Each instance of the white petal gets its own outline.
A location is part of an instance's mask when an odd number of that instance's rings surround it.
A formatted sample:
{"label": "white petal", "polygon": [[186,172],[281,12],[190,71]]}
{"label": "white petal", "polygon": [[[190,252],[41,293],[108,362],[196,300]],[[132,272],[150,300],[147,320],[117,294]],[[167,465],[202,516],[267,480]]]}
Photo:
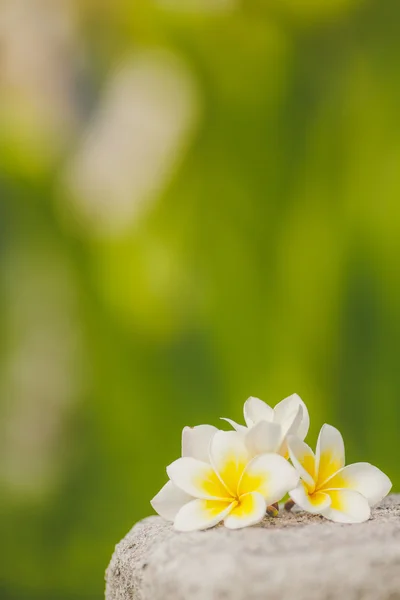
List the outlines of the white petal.
{"label": "white petal", "polygon": [[182,457],[191,457],[205,462],[209,462],[209,447],[212,436],[218,431],[216,427],[209,425],[201,425],[193,427],[184,427],[182,434]]}
{"label": "white petal", "polygon": [[289,492],[291,499],[302,509],[313,514],[318,514],[329,507],[331,503],[330,495],[322,492],[316,492],[310,495],[309,495],[306,487],[302,482],[293,490]]}
{"label": "white petal", "polygon": [[183,506],[176,516],[174,523],[174,528],[179,531],[183,532],[206,529],[214,526],[224,519],[235,505],[235,502],[228,502],[209,500],[204,500],[196,499]]}
{"label": "white petal", "polygon": [[262,495],[256,492],[242,495],[237,506],[233,507],[227,517],[225,517],[224,523],[227,528],[233,529],[237,529],[255,524],[261,521],[265,515],[267,505]]}
{"label": "white petal", "polygon": [[324,483],[328,479],[345,465],[345,455],[343,438],[338,430],[330,425],[324,424],[321,429],[317,442],[316,455],[317,488],[320,488]]}
{"label": "white petal", "polygon": [[230,496],[225,487],[221,482],[211,465],[190,457],[184,457],[177,460],[167,467],[167,473],[173,483],[182,490],[188,494],[196,498],[209,499],[227,499],[231,501]]}
{"label": "white petal", "polygon": [[296,434],[299,438],[304,440],[308,433],[310,425],[310,419],[308,410],[306,405],[302,399],[295,393],[302,408],[302,418],[301,422],[298,427]]}
{"label": "white petal", "polygon": [[347,466],[336,473],[332,478],[325,482],[324,489],[332,489],[343,488],[356,491],[363,495],[367,500],[370,506],[373,506],[382,500],[389,492],[392,486],[390,479],[378,468],[368,463],[357,463]]}
{"label": "white petal", "polygon": [[248,428],[240,424],[239,424],[232,420],[228,418],[221,417],[221,419],[227,421],[237,432],[242,433],[246,433],[248,429]]}
{"label": "white petal", "polygon": [[287,437],[290,435],[295,435],[301,423],[303,415],[303,409],[301,405],[299,405],[294,417],[292,417],[285,422],[281,427],[283,435],[283,440],[280,448],[278,453],[288,459],[289,455],[287,441]]}
{"label": "white petal", "polygon": [[360,523],[368,520],[370,516],[370,508],[367,499],[357,492],[350,490],[331,490],[326,492],[331,497],[331,506],[327,509],[321,512],[322,515],[333,521],[343,523]]}
{"label": "white petal", "polygon": [[282,430],[279,424],[266,421],[259,421],[255,426],[247,430],[245,441],[247,447],[253,457],[259,454],[278,452],[282,442]]}
{"label": "white petal", "polygon": [[153,508],[160,516],[169,521],[173,521],[176,515],[182,506],[194,498],[175,486],[172,481],[168,481],[158,493],[151,501],[151,504]]}
{"label": "white petal", "polygon": [[315,475],[315,457],[313,452],[310,447],[296,436],[288,436],[288,448],[291,461],[298,472],[302,480],[304,481],[311,492],[315,490],[315,483],[314,479]]}
{"label": "white petal", "polygon": [[213,467],[221,480],[232,495],[236,497],[238,485],[243,472],[251,457],[244,442],[244,436],[235,431],[218,431],[212,438],[210,446],[210,460]]}
{"label": "white petal", "polygon": [[246,493],[257,492],[261,493],[268,505],[280,501],[285,494],[296,487],[299,481],[299,477],[295,469],[283,457],[276,454],[264,454],[256,457],[248,464],[242,476],[239,486],[239,496]]}
{"label": "white petal", "polygon": [[251,427],[257,423],[262,420],[272,421],[274,417],[274,412],[272,408],[267,404],[261,400],[255,397],[251,397],[246,400],[244,407],[244,415],[245,421],[248,427]]}
{"label": "white petal", "polygon": [[[298,394],[293,394],[277,404],[274,409],[274,421],[280,423],[286,433],[294,434],[303,440],[306,436],[308,432],[310,422],[308,410],[305,404]],[[291,428],[298,414],[299,408],[301,405],[301,417],[296,426],[296,430],[292,430]]]}
{"label": "white petal", "polygon": [[303,419],[303,406],[299,405],[295,418],[292,423],[288,430],[286,435],[296,435],[299,428]]}

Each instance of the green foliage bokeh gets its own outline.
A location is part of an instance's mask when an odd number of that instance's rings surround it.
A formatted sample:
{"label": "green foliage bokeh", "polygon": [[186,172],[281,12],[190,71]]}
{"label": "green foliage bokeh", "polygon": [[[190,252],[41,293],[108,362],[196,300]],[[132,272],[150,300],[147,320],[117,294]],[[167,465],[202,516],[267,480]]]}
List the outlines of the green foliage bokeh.
{"label": "green foliage bokeh", "polygon": [[[224,10],[194,11],[179,9],[179,2],[76,3],[77,41],[87,57],[84,65],[78,63],[72,85],[82,130],[60,150],[38,151],[35,131],[28,135],[20,112],[0,101],[0,275],[1,281],[0,430],[7,441],[0,464],[1,598],[24,600],[99,599],[103,593],[103,573],[115,544],[137,520],[150,514],[149,500],[165,481],[165,466],[179,455],[181,427],[208,422],[217,425],[224,414],[240,421],[243,401],[252,394],[272,404],[297,391],[311,410],[311,446],[323,422],[334,424],[344,433],[348,461],[372,461],[390,475],[398,491],[400,484],[396,447],[399,418],[400,372],[397,365],[400,334],[400,120],[400,37],[398,33],[400,6],[397,0],[277,2],[239,2]],[[68,210],[70,193],[63,172],[100,103],[115,64],[149,50],[176,57],[190,76],[197,101],[192,130],[170,174],[145,213],[119,235],[102,237]],[[41,403],[40,384],[24,406],[10,391],[10,368],[16,381],[23,380],[35,342],[12,370],[18,346],[36,324],[41,332],[43,322],[55,344],[53,361],[36,378],[56,378],[66,337],[74,363],[68,367],[69,405],[60,412],[57,434],[38,460],[49,465],[48,476],[24,485],[24,463],[36,465],[29,439],[37,435],[39,441],[56,406]],[[33,419],[15,416],[15,406]]]}

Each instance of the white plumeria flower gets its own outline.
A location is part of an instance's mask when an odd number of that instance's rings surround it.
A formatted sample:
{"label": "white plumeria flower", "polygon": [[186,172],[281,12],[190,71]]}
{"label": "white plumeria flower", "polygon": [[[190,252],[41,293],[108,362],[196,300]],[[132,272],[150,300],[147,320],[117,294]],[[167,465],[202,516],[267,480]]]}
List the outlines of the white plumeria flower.
{"label": "white plumeria flower", "polygon": [[273,408],[258,398],[251,397],[244,403],[244,418],[247,426],[238,424],[230,419],[224,419],[232,425],[234,429],[245,436],[246,444],[253,456],[263,453],[276,452],[288,459],[288,452],[286,439],[288,435],[296,435],[302,440],[307,436],[310,422],[307,406],[297,394],[293,394],[280,402]]}
{"label": "white plumeria flower", "polygon": [[378,468],[368,463],[357,463],[345,466],[345,455],[343,438],[337,429],[325,423],[321,429],[319,436],[315,455],[306,443],[293,435],[288,438],[289,451],[291,460],[300,475],[301,480],[297,488],[290,492],[290,497],[301,508],[311,513],[321,514],[328,519],[342,523],[357,523],[367,521],[370,516],[370,508],[383,499],[389,492],[392,486],[390,479]]}
{"label": "white plumeria flower", "polygon": [[298,484],[299,476],[294,468],[282,457],[277,454],[264,454],[252,458],[244,442],[243,436],[234,431],[227,432],[217,431],[211,439],[207,461],[187,456],[181,458],[172,463],[167,469],[170,480],[152,500],[151,504],[159,515],[174,522],[175,529],[179,531],[187,531],[207,529],[214,526],[223,520],[226,527],[233,529],[241,528],[261,521],[265,515],[267,506],[280,500],[287,492]]}
{"label": "white plumeria flower", "polygon": [[[182,432],[182,457],[190,457],[205,462],[209,462],[209,448],[211,440],[214,435],[218,430],[216,427],[204,424],[199,426],[191,427],[185,426]],[[178,511],[184,503],[193,500],[193,496],[188,495],[179,488],[170,480],[163,487],[157,495],[152,499],[151,504],[158,514],[167,520],[173,521]]]}

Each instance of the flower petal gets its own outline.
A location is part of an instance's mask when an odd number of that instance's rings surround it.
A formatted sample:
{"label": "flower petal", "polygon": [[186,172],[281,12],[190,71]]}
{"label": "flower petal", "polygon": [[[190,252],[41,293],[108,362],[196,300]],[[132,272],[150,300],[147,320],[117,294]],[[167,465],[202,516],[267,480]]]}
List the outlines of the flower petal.
{"label": "flower petal", "polygon": [[[274,409],[274,421],[280,423],[286,433],[294,434],[303,440],[307,435],[310,423],[308,410],[305,404],[298,394],[293,394],[277,404]],[[296,430],[290,430],[298,414],[300,405],[302,409],[301,414],[301,418],[297,424]]]}
{"label": "flower petal", "polygon": [[167,467],[167,473],[173,483],[182,490],[193,497],[197,498],[226,500],[231,501],[231,497],[225,487],[221,482],[211,465],[195,459],[191,457],[184,457],[177,460]]}
{"label": "flower petal", "polygon": [[239,482],[243,472],[251,457],[244,442],[244,437],[236,431],[218,431],[212,438],[210,446],[210,459],[212,466],[231,495],[236,497]]}
{"label": "flower petal", "polygon": [[255,397],[251,397],[246,400],[244,407],[244,415],[245,421],[248,427],[252,427],[257,423],[262,420],[273,421],[274,416],[274,412],[272,408],[267,404],[261,400]]}
{"label": "flower petal", "polygon": [[324,424],[322,427],[317,441],[316,456],[317,489],[321,487],[325,482],[328,479],[344,466],[345,462],[345,457],[344,444],[342,436],[338,430],[330,425]]}
{"label": "flower petal", "polygon": [[293,419],[289,419],[281,428],[283,436],[283,440],[280,448],[278,453],[288,459],[289,455],[287,441],[287,436],[294,435],[297,431],[302,420],[303,414],[303,409],[301,405],[299,405],[296,413]]}
{"label": "flower petal", "polygon": [[282,438],[282,429],[278,424],[263,420],[258,422],[254,427],[246,430],[245,443],[250,453],[253,457],[259,454],[277,452],[281,446]]}
{"label": "flower petal", "polygon": [[331,506],[320,513],[332,521],[343,523],[360,523],[368,520],[370,516],[370,508],[367,499],[356,491],[340,489],[342,490],[330,490],[325,492],[331,497]]}
{"label": "flower petal", "polygon": [[237,529],[255,524],[261,521],[265,515],[267,505],[262,495],[256,492],[252,492],[241,496],[238,504],[234,507],[232,509],[224,521],[225,527],[232,529]]}
{"label": "flower petal", "polygon": [[228,418],[221,417],[221,419],[227,421],[237,432],[242,433],[246,433],[248,429],[244,426],[240,424],[239,424],[232,420]]}
{"label": "flower petal", "polygon": [[329,507],[331,503],[331,499],[328,494],[321,492],[316,492],[309,495],[307,488],[301,481],[300,484],[293,490],[289,492],[291,499],[302,509],[313,514],[318,514]]}
{"label": "flower petal", "polygon": [[332,489],[343,488],[356,491],[363,495],[367,500],[370,506],[373,506],[382,500],[389,492],[392,486],[390,479],[378,468],[368,463],[356,463],[347,466],[340,470],[323,485],[324,489]]}
{"label": "flower petal", "polygon": [[205,462],[209,462],[209,447],[212,436],[218,431],[216,427],[209,425],[201,425],[193,427],[184,427],[182,434],[182,457],[191,457]]}
{"label": "flower petal", "polygon": [[288,436],[288,448],[291,461],[298,472],[301,478],[306,484],[310,492],[313,492],[315,488],[315,483],[314,479],[315,475],[315,457],[313,452],[310,447],[296,436]]}
{"label": "flower petal", "polygon": [[160,516],[169,521],[173,521],[176,515],[182,506],[192,500],[194,498],[177,487],[172,481],[168,481],[158,493],[150,502],[153,508]]}
{"label": "flower petal", "polygon": [[296,487],[299,481],[299,477],[296,471],[283,457],[276,454],[264,454],[256,457],[248,464],[243,474],[240,482],[238,491],[240,495],[253,492],[258,492],[262,494],[267,504],[272,504],[282,499],[285,494]]}
{"label": "flower petal", "polygon": [[188,531],[203,530],[214,526],[224,519],[235,505],[235,502],[228,502],[211,500],[197,499],[188,503],[182,507],[176,516],[174,522],[174,528],[179,531],[186,532]]}

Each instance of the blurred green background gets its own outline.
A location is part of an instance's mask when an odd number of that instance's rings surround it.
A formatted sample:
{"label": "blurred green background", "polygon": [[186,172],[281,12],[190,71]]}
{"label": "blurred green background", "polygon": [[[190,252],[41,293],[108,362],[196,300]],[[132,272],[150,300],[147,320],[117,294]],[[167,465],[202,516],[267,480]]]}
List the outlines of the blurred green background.
{"label": "blurred green background", "polygon": [[240,421],[243,401],[252,394],[272,404],[297,391],[309,406],[312,423],[309,439],[312,446],[323,421],[339,427],[344,434],[348,461],[369,460],[387,472],[400,490],[397,444],[399,423],[400,257],[400,3],[396,0],[183,0],[140,1],[2,0],[0,7],[0,525],[1,548],[0,589],[1,600],[94,600],[103,597],[103,574],[115,544],[137,520],[151,513],[149,501],[166,480],[165,466],[179,455],[182,426],[218,422],[222,414]]}

